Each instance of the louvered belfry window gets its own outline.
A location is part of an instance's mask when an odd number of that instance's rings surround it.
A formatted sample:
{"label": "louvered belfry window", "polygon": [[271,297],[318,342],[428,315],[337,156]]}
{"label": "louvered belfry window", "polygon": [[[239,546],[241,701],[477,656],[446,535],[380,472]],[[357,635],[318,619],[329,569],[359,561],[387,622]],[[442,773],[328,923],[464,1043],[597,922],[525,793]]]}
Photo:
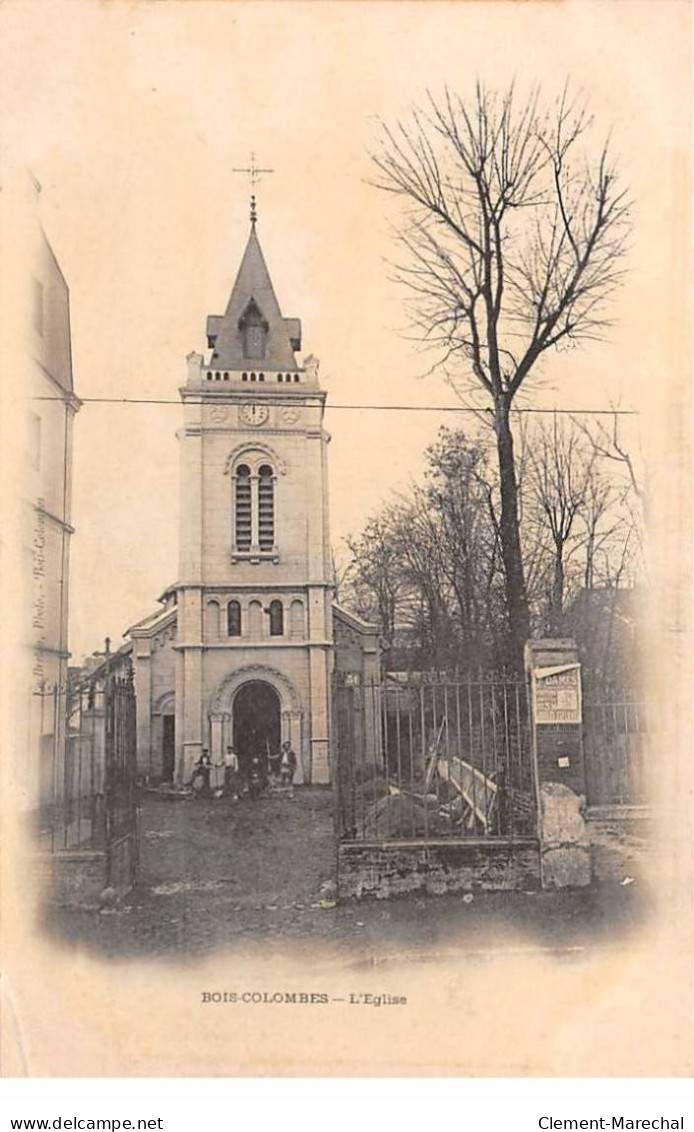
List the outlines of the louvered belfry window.
{"label": "louvered belfry window", "polygon": [[274,544],[274,482],[273,469],[268,465],[263,465],[259,468],[258,491],[258,518],[259,546],[261,551],[272,551]]}
{"label": "louvered belfry window", "polygon": [[236,467],[234,478],[234,548],[237,553],[252,556],[257,553],[274,556],[276,535],[275,522],[275,476],[273,467],[266,463],[256,469],[246,464],[242,464]]}
{"label": "louvered belfry window", "polygon": [[235,522],[236,546],[239,551],[250,551],[252,538],[252,510],[251,477],[250,469],[245,465],[241,465],[236,469],[235,494]]}

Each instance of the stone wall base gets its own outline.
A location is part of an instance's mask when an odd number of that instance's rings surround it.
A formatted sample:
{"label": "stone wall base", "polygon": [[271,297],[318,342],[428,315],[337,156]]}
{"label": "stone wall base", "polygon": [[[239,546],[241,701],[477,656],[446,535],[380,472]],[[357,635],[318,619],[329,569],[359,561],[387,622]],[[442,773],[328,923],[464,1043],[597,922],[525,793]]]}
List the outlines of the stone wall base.
{"label": "stone wall base", "polygon": [[377,842],[343,842],[338,847],[338,899],[372,897],[383,899],[418,891],[438,895],[453,892],[489,890],[537,890],[540,886],[540,861],[539,846],[536,841],[477,840],[441,840]]}
{"label": "stone wall base", "polygon": [[541,870],[542,888],[547,889],[574,887],[584,887],[590,884],[592,879],[592,862],[590,846],[566,845],[543,845],[541,855]]}
{"label": "stone wall base", "polygon": [[134,832],[115,842],[111,848],[109,865],[105,851],[99,850],[69,850],[40,854],[32,858],[32,864],[41,882],[45,900],[51,904],[82,909],[95,909],[122,899],[132,888],[136,871],[138,854],[138,840]]}

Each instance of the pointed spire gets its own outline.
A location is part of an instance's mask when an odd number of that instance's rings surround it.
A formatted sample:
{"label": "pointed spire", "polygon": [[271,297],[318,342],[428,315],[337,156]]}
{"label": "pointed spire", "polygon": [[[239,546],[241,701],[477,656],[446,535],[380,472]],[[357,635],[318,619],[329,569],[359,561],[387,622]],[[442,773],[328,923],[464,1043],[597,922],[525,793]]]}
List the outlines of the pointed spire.
{"label": "pointed spire", "polygon": [[254,195],[251,199],[251,228],[247,244],[224,316],[213,319],[214,333],[210,337],[213,348],[211,362],[216,368],[234,370],[252,368],[274,370],[294,370],[298,367],[293,349],[299,349],[300,332],[297,320],[283,318],[256,231],[257,211]]}

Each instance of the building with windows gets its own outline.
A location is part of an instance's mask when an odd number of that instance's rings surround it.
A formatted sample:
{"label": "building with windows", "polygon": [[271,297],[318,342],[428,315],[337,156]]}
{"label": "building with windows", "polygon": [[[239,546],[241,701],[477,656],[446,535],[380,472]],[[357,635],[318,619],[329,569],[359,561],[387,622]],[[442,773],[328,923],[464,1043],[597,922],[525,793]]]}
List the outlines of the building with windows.
{"label": "building with windows", "polygon": [[30,204],[26,212],[30,244],[29,273],[25,310],[25,360],[28,366],[29,396],[27,408],[24,489],[26,501],[24,538],[27,632],[32,661],[29,695],[28,732],[33,776],[27,796],[43,810],[59,804],[65,785],[65,723],[68,667],[68,596],[70,544],[74,532],[71,515],[73,423],[81,404],[73,389],[69,289],[58,262],[38,219],[39,184],[29,177]]}
{"label": "building with windows", "polygon": [[332,595],[327,468],[328,435],[323,424],[326,395],[319,385],[317,361],[310,355],[300,362],[302,331],[298,318],[283,318],[260,245],[253,205],[249,238],[225,313],[207,317],[208,358],[195,352],[188,355],[187,380],[181,392],[185,422],[179,431],[181,510],[179,579],[161,595],[159,611],[128,629],[135,669],[139,772],[153,780],[187,781],[204,748],[218,761],[227,745],[234,743],[242,762],[257,751],[268,753],[289,739],[298,757],[297,782],[327,783],[331,776],[331,676],[336,662],[359,678],[378,674],[378,630],[334,605]]}

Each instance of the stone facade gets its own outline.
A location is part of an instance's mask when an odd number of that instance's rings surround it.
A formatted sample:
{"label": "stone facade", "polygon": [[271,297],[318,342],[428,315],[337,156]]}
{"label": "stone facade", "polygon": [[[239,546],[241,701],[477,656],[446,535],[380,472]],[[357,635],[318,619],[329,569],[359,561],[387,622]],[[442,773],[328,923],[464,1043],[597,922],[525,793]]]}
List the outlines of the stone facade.
{"label": "stone facade", "polygon": [[73,390],[70,324],[69,289],[54,253],[39,223],[37,209],[38,184],[29,184],[28,189],[27,229],[30,233],[29,278],[24,292],[25,355],[29,399],[26,414],[26,461],[23,487],[28,504],[24,514],[25,600],[27,631],[25,640],[31,650],[31,691],[28,729],[31,757],[27,763],[30,770],[23,795],[28,805],[59,802],[65,780],[65,704],[68,668],[68,608],[70,541],[74,532],[71,520],[73,424],[81,403]]}
{"label": "stone facade", "polygon": [[186,385],[181,389],[184,423],[179,431],[181,516],[178,581],[163,594],[162,610],[131,628],[138,711],[138,761],[141,774],[185,784],[204,748],[216,763],[232,742],[243,759],[252,744],[267,752],[289,739],[298,758],[296,783],[330,782],[331,692],[336,622],[345,641],[345,665],[378,672],[377,628],[333,607],[328,498],[327,455],[329,437],[323,426],[326,393],[319,386],[317,361],[309,356],[301,365],[294,354],[302,346],[300,321],[281,317],[254,224],[225,315],[208,317],[209,361],[197,352],[189,354]]}

